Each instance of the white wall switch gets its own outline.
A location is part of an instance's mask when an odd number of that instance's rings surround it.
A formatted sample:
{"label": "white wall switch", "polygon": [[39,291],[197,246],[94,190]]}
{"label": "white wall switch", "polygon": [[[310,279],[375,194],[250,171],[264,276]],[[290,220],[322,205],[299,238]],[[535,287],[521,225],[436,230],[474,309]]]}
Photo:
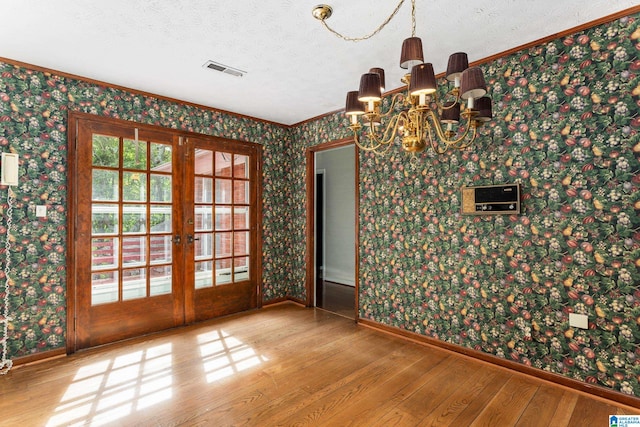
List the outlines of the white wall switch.
{"label": "white wall switch", "polygon": [[586,315],[574,313],[569,313],[569,323],[571,327],[574,327],[584,329],[588,329],[588,316]]}
{"label": "white wall switch", "polygon": [[46,218],[47,214],[47,207],[44,205],[37,205],[36,208],[36,217],[41,218]]}

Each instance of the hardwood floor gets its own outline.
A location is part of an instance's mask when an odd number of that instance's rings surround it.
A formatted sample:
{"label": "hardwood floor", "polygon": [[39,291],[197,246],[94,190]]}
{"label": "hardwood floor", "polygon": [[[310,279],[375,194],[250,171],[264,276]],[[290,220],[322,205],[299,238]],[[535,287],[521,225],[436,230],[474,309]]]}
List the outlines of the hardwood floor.
{"label": "hardwood floor", "polygon": [[340,315],[351,319],[355,319],[355,287],[328,281],[323,281],[322,301],[317,302],[318,307]]}
{"label": "hardwood floor", "polygon": [[322,310],[310,309],[287,303],[247,313],[85,351],[74,355],[14,369],[0,379],[0,424],[7,426],[117,425],[126,426],[274,426],[278,425],[351,426],[608,426],[608,414],[640,414],[640,410],[619,405],[439,349],[428,347],[357,325],[351,320]]}

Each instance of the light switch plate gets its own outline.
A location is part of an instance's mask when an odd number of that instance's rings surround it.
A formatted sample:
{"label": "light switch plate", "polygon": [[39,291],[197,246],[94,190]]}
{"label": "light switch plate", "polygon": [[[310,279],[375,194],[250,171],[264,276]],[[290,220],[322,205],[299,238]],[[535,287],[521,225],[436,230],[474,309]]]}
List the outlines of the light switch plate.
{"label": "light switch plate", "polygon": [[36,217],[41,218],[46,218],[47,214],[47,207],[44,205],[37,205],[36,208]]}
{"label": "light switch plate", "polygon": [[571,327],[574,327],[584,329],[588,329],[588,316],[586,315],[574,313],[569,313],[569,323]]}

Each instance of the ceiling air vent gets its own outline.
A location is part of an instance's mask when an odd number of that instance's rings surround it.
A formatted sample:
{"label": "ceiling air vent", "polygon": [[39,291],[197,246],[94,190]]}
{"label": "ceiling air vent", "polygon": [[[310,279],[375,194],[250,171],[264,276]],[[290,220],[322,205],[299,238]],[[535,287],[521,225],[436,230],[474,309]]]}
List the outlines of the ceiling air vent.
{"label": "ceiling air vent", "polygon": [[237,77],[241,77],[247,72],[231,67],[209,60],[202,67],[217,71]]}

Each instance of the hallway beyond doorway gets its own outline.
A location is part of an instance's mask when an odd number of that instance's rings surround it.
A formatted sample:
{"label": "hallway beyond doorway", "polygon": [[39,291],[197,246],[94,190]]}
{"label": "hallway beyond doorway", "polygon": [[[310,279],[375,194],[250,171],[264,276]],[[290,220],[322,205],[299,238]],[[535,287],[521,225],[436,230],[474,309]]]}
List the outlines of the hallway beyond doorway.
{"label": "hallway beyond doorway", "polygon": [[355,319],[355,287],[328,281],[322,281],[323,285],[322,297],[322,301],[317,301],[317,307],[351,319]]}

